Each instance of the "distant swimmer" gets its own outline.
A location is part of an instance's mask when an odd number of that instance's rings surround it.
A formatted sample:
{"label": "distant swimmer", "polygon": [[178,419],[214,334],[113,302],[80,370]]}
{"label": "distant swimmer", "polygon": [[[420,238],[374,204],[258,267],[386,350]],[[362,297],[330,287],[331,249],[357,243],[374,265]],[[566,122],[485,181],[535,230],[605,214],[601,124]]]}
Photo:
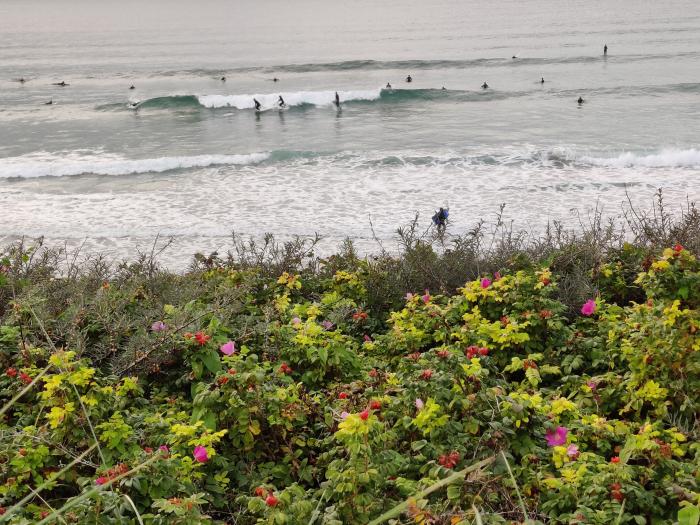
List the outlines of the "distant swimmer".
{"label": "distant swimmer", "polygon": [[407,84],[412,82],[412,78],[411,75],[408,75],[406,79]]}
{"label": "distant swimmer", "polygon": [[133,86],[132,84],[129,88],[129,90],[134,90],[135,88],[134,84]]}
{"label": "distant swimmer", "polygon": [[286,104],[282,96],[280,95],[278,100],[278,104],[280,108],[282,108],[286,107]]}
{"label": "distant swimmer", "polygon": [[63,87],[68,86],[70,85],[65,82],[66,81],[62,81],[58,83],[53,83],[52,85],[60,86]]}
{"label": "distant swimmer", "polygon": [[224,76],[223,76],[219,79],[223,82],[224,82],[226,81],[226,77]]}
{"label": "distant swimmer", "polygon": [[336,90],[335,95],[334,103],[338,109],[339,107],[340,109],[340,100],[338,92]]}
{"label": "distant swimmer", "polygon": [[545,83],[545,81],[543,77],[542,76],[540,83],[543,84]]}
{"label": "distant swimmer", "polygon": [[261,109],[261,103],[254,98],[253,99],[256,111],[260,111]]}
{"label": "distant swimmer", "polygon": [[577,101],[579,105],[583,104],[584,103],[584,99],[580,96]]}
{"label": "distant swimmer", "polygon": [[20,78],[17,80],[18,82],[23,84],[24,83],[27,81],[22,77],[23,78]]}
{"label": "distant swimmer", "polygon": [[272,80],[274,81],[272,82],[277,82],[280,80],[276,77],[275,76]]}
{"label": "distant swimmer", "polygon": [[608,47],[606,43],[604,46],[604,55],[607,55],[608,49]]}
{"label": "distant swimmer", "polygon": [[518,57],[514,55],[513,54],[512,59],[516,59]]}
{"label": "distant swimmer", "polygon": [[52,105],[53,103],[52,99],[51,101],[50,99],[49,101],[44,103],[44,105]]}
{"label": "distant swimmer", "polygon": [[387,83],[386,88],[387,89],[392,89],[392,87],[390,83]]}
{"label": "distant swimmer", "polygon": [[481,87],[483,90],[484,88],[484,90],[489,88],[488,84],[485,82],[484,82]]}

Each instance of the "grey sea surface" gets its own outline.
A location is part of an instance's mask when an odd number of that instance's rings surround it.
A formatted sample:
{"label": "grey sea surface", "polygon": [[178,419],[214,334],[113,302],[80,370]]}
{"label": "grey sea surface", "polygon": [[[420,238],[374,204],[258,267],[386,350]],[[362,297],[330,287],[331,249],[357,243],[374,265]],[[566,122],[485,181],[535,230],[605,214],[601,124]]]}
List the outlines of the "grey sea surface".
{"label": "grey sea surface", "polygon": [[[320,232],[330,250],[348,236],[363,250],[376,251],[369,216],[377,236],[390,245],[396,228],[419,212],[426,228],[437,206],[450,206],[450,234],[461,234],[481,218],[493,217],[502,202],[516,227],[536,231],[555,219],[573,225],[597,206],[613,216],[628,202],[647,208],[660,187],[671,210],[700,197],[700,7],[696,0],[559,1],[357,0],[350,2],[322,0],[102,0],[1,0],[0,5],[0,243],[43,234],[51,245],[83,246],[85,252],[103,252],[113,259],[133,257],[136,249],[149,250],[156,235],[175,238],[162,260],[174,270],[185,267],[194,251],[228,250],[231,231],[257,236],[269,231],[283,238]],[[332,103],[338,91],[340,109]],[[287,107],[277,106],[281,94]]]}

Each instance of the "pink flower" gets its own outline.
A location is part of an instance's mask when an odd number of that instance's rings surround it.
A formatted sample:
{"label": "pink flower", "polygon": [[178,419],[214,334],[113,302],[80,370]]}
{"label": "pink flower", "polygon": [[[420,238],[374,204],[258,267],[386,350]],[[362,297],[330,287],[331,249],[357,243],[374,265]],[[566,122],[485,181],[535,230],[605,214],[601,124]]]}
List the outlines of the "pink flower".
{"label": "pink flower", "polygon": [[418,398],[415,401],[415,405],[416,409],[420,411],[421,410],[424,408],[424,403],[422,399]]}
{"label": "pink flower", "polygon": [[405,298],[407,301],[411,301],[413,299],[414,295],[413,293],[408,292],[405,297]]}
{"label": "pink flower", "polygon": [[494,275],[494,281],[498,281],[500,280],[502,276],[501,276],[500,272],[496,271]]}
{"label": "pink flower", "polygon": [[586,385],[593,391],[595,391],[597,388],[597,383],[594,381],[591,380],[586,383]]}
{"label": "pink flower", "polygon": [[169,452],[169,447],[168,449],[167,445],[161,445],[158,449],[166,454],[170,453]]}
{"label": "pink flower", "polygon": [[492,283],[492,281],[491,280],[487,278],[483,278],[481,281],[481,287],[484,289],[488,288]]}
{"label": "pink flower", "polygon": [[372,340],[370,336],[366,334],[364,334],[363,338],[365,342],[372,342]]}
{"label": "pink flower", "polygon": [[95,483],[98,485],[102,485],[108,482],[108,478],[104,476],[99,476],[101,477],[96,478]]}
{"label": "pink flower", "polygon": [[297,325],[301,323],[301,319],[298,317],[294,317],[292,320],[292,324]]}
{"label": "pink flower", "polygon": [[200,463],[205,463],[209,459],[207,451],[205,447],[201,446],[197,446],[194,448],[193,455],[195,460]]}
{"label": "pink flower", "polygon": [[340,415],[341,419],[345,420],[350,414],[346,411],[342,411]]}
{"label": "pink flower", "polygon": [[581,311],[581,313],[585,316],[589,316],[593,314],[596,310],[596,305],[595,300],[591,299],[590,299],[582,306]]}
{"label": "pink flower", "polygon": [[421,297],[422,301],[426,304],[430,302],[431,298],[431,297],[428,290],[425,290],[425,294]]}
{"label": "pink flower", "polygon": [[232,355],[236,350],[235,347],[235,342],[231,341],[229,341],[220,346],[220,351],[224,354],[228,356]]}
{"label": "pink flower", "polygon": [[334,326],[333,323],[327,320],[324,320],[321,324],[324,328],[325,330],[329,330]]}
{"label": "pink flower", "polygon": [[565,444],[567,439],[568,429],[565,427],[558,426],[553,433],[550,429],[547,431],[545,436],[548,446],[552,447],[561,445]]}
{"label": "pink flower", "polygon": [[161,332],[166,330],[167,326],[164,322],[160,321],[157,321],[152,324],[151,329],[154,332]]}
{"label": "pink flower", "polygon": [[579,450],[577,445],[573,444],[572,444],[567,447],[567,456],[574,460],[577,459],[580,454]]}

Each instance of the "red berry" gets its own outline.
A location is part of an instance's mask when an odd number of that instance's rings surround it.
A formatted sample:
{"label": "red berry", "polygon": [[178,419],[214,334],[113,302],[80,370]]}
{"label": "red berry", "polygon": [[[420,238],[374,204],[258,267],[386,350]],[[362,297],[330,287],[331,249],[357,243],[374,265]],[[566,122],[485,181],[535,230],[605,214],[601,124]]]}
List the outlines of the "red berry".
{"label": "red berry", "polygon": [[344,400],[348,398],[348,394],[345,392],[340,392],[338,396],[339,399]]}
{"label": "red berry", "polygon": [[7,376],[12,378],[16,377],[18,373],[16,369],[12,367],[11,367],[6,370],[6,374]]}
{"label": "red berry", "polygon": [[610,461],[611,463],[616,464],[620,462],[620,458],[617,456],[615,456],[610,459]]}
{"label": "red berry", "polygon": [[478,352],[480,356],[487,356],[489,352],[489,350],[488,348],[482,347],[483,348],[479,348]]}
{"label": "red berry", "polygon": [[610,485],[610,489],[613,491],[618,491],[622,488],[621,487],[620,483],[613,483]]}
{"label": "red berry", "polygon": [[427,370],[423,370],[420,377],[425,380],[430,380],[433,374],[433,371],[429,369],[425,369]]}
{"label": "red berry", "polygon": [[624,495],[619,491],[615,490],[611,492],[612,497],[616,500],[621,503],[624,499]]}
{"label": "red berry", "polygon": [[269,494],[265,500],[266,504],[271,507],[275,507],[278,503],[278,499],[272,494]]}
{"label": "red berry", "polygon": [[32,378],[30,376],[23,372],[21,372],[19,376],[19,379],[25,384],[29,384],[32,382]]}
{"label": "red berry", "polygon": [[443,359],[448,358],[450,354],[448,350],[441,350],[437,352],[438,357],[442,358]]}
{"label": "red berry", "polygon": [[263,487],[259,486],[255,488],[255,495],[259,497],[263,497],[266,496],[267,492],[267,490]]}
{"label": "red berry", "polygon": [[373,378],[376,378],[378,375],[378,373],[376,369],[373,369],[369,371],[369,376]]}
{"label": "red berry", "polygon": [[382,403],[376,400],[374,400],[370,402],[369,407],[370,409],[375,410],[380,410],[382,405],[380,404]]}
{"label": "red berry", "polygon": [[369,416],[369,411],[367,410],[363,410],[359,415],[360,418],[365,421],[367,420]]}

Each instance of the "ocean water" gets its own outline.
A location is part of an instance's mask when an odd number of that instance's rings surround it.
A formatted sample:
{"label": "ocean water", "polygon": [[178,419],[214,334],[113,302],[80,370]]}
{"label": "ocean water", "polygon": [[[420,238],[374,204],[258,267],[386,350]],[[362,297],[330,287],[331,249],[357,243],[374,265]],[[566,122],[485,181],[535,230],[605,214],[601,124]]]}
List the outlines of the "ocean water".
{"label": "ocean water", "polygon": [[[614,216],[628,200],[647,208],[660,187],[671,210],[700,197],[700,10],[696,0],[533,1],[397,0],[339,2],[326,0],[100,0],[1,0],[0,5],[0,242],[44,234],[48,243],[104,253],[115,260],[149,249],[157,235],[175,239],[162,260],[175,270],[186,266],[194,251],[228,250],[232,231],[256,237],[271,231],[283,238],[320,233],[328,250],[351,236],[364,251],[377,250],[372,231],[391,248],[395,229],[418,213],[426,228],[436,207],[450,206],[450,234],[461,234],[481,218],[493,217],[502,202],[516,227],[536,231],[555,219],[574,225],[597,207]],[[341,98],[340,111],[332,104],[336,90]],[[276,104],[280,94],[288,105],[283,111]],[[253,97],[263,105],[255,112]]]}

